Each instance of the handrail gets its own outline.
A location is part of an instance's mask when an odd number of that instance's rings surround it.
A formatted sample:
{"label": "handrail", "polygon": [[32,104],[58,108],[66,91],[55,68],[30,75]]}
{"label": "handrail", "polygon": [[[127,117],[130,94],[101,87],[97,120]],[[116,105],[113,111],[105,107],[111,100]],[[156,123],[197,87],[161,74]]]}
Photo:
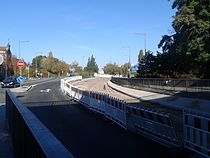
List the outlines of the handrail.
{"label": "handrail", "polygon": [[74,157],[61,143],[46,127],[33,113],[18,100],[10,90],[6,90],[6,115],[8,122],[12,140],[14,156],[17,158],[61,158],[59,157],[66,158],[74,158]]}

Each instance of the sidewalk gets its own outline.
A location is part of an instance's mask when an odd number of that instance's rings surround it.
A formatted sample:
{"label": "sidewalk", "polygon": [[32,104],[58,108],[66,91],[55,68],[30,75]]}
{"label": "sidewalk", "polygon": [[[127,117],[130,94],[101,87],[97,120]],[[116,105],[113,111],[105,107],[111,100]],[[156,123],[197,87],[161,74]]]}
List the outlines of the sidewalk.
{"label": "sidewalk", "polygon": [[209,100],[197,99],[192,98],[180,97],[169,95],[151,92],[133,89],[120,86],[109,81],[107,85],[114,89],[116,89],[115,90],[130,96],[134,98],[136,98],[142,101],[148,101],[152,103],[157,103],[171,108],[178,109],[183,109],[185,108],[194,110],[210,114],[210,102]]}
{"label": "sidewalk", "polygon": [[5,110],[6,108],[4,107],[6,106],[1,103],[0,104],[0,158],[13,158],[12,149],[12,145],[10,135],[8,131],[7,124],[6,126]]}

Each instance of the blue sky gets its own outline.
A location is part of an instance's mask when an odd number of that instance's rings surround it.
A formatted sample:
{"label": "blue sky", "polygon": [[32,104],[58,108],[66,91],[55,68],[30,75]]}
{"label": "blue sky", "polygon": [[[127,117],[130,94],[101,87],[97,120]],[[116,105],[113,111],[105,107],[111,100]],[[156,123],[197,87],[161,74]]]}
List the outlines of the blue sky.
{"label": "blue sky", "polygon": [[79,62],[79,64],[85,66],[88,58],[92,53],[101,69],[107,62],[115,62],[118,64],[122,64],[128,61],[128,49],[123,47],[131,46],[131,61],[134,65],[137,61],[137,56],[140,49],[144,49],[144,35],[133,35],[134,32],[147,33],[147,49],[155,52],[159,49],[157,47],[162,35],[169,34],[172,29],[171,24],[173,15],[175,11],[171,9],[171,1],[165,0],[1,0],[0,19],[1,19],[0,32],[0,45],[6,45],[8,42],[8,38],[11,45],[11,49],[13,54],[19,55],[19,41],[24,41],[28,40],[31,42],[25,43],[21,43],[21,49],[20,53],[22,58],[27,62],[31,62],[32,58],[38,55],[46,55],[52,50],[54,57],[61,59],[68,63],[75,61]]}

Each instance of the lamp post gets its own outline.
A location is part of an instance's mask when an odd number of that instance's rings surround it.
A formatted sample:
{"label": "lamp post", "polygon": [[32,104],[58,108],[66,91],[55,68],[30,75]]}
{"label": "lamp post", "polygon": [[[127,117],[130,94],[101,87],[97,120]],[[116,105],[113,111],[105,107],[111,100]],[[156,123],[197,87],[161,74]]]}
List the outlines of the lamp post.
{"label": "lamp post", "polygon": [[137,35],[143,35],[144,37],[144,42],[145,52],[145,56],[146,54],[146,33],[142,33],[136,32],[132,34]]}
{"label": "lamp post", "polygon": [[[145,57],[146,55],[146,33],[142,33],[136,32],[132,34],[137,35],[143,35],[144,37],[144,41],[145,53]],[[146,70],[147,72],[146,66],[145,69],[145,78],[147,75]]]}
{"label": "lamp post", "polygon": [[129,56],[127,57],[129,58],[128,61],[128,66],[129,64],[128,69],[128,77],[129,79],[131,75],[131,71],[130,68],[131,70],[130,66],[131,64],[130,59],[131,47],[129,46],[125,46],[127,47],[121,47],[123,48],[127,48],[128,50],[129,55],[128,53]]}
{"label": "lamp post", "polygon": [[[20,41],[19,39],[19,62],[21,59],[21,43],[26,43],[30,41],[26,40],[28,41]],[[19,74],[21,77],[22,73],[22,69],[23,68],[19,67]]]}
{"label": "lamp post", "polygon": [[84,70],[83,63],[85,56],[83,56],[82,59],[82,70]]}

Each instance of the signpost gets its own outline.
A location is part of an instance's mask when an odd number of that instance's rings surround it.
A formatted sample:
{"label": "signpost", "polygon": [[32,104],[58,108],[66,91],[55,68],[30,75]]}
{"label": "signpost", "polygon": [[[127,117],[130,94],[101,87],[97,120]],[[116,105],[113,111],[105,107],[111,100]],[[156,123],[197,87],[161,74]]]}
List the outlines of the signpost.
{"label": "signpost", "polygon": [[20,60],[19,60],[17,64],[19,68],[22,68],[24,65],[24,61]]}
{"label": "signpost", "polygon": [[25,79],[24,77],[20,76],[17,78],[17,82],[20,83],[20,86],[24,83]]}
{"label": "signpost", "polygon": [[18,66],[20,70],[20,74],[19,74],[21,77],[22,73],[22,68],[24,65],[24,61],[23,60],[19,60],[17,64],[17,66]]}

